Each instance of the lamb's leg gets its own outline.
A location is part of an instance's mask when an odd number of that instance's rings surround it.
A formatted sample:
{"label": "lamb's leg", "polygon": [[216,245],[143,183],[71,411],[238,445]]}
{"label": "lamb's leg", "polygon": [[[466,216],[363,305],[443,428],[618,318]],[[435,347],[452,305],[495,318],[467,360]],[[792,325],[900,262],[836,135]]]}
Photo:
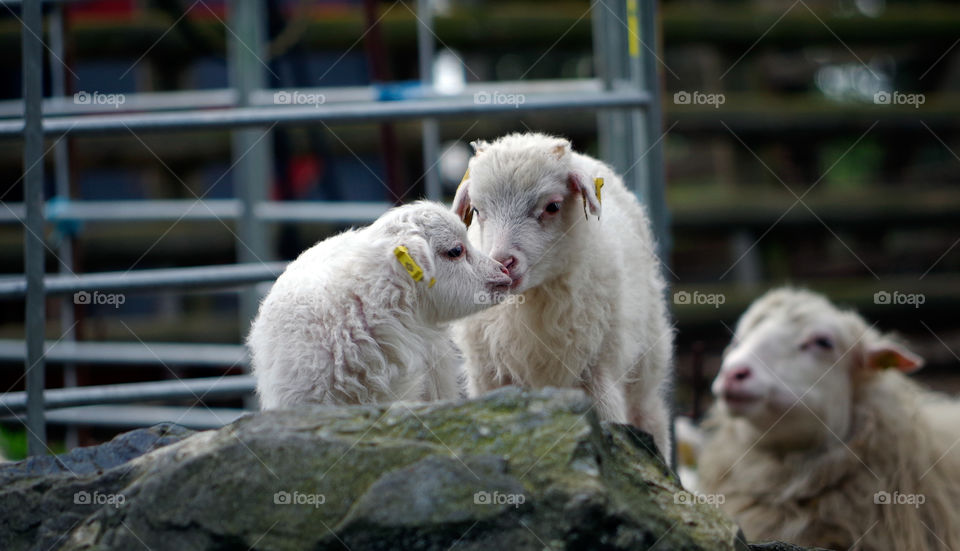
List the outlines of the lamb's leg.
{"label": "lamb's leg", "polygon": [[626,385],[629,403],[628,408],[629,412],[628,417],[629,423],[652,435],[657,446],[664,458],[669,458],[671,453],[670,432],[670,421],[669,406],[657,387],[644,387],[640,381]]}
{"label": "lamb's leg", "polygon": [[495,389],[515,384],[513,380],[509,375],[505,373],[498,375],[496,369],[477,366],[468,362],[466,368],[468,375],[468,396],[475,397]]}
{"label": "lamb's leg", "polygon": [[672,365],[672,330],[666,325],[665,316],[656,313],[652,326],[660,326],[659,331],[651,331],[646,334],[646,347],[637,358],[629,375],[625,380],[625,393],[627,398],[630,423],[652,435],[656,444],[664,458],[670,458],[672,453],[670,437],[671,411],[666,395],[669,371]]}
{"label": "lamb's leg", "polygon": [[450,360],[440,361],[440,364],[433,368],[428,384],[432,385],[433,393],[426,398],[428,400],[438,400],[455,399],[461,397],[461,379],[460,377],[461,369],[457,362]]}
{"label": "lamb's leg", "polygon": [[624,423],[628,421],[626,400],[623,391],[622,385],[612,378],[606,370],[596,367],[589,370],[583,389],[594,399],[599,417],[603,420]]}

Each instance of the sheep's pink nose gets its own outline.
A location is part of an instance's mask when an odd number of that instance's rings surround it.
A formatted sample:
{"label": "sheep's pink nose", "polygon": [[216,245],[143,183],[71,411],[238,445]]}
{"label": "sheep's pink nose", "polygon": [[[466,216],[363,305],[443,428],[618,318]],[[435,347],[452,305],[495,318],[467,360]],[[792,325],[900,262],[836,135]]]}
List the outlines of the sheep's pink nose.
{"label": "sheep's pink nose", "polygon": [[729,385],[742,382],[748,379],[752,376],[752,369],[748,366],[741,366],[733,369],[726,374],[725,379],[726,384]]}
{"label": "sheep's pink nose", "polygon": [[508,273],[512,270],[510,269],[515,266],[518,260],[512,255],[505,258],[496,258],[497,261],[501,263],[502,266],[506,269]]}
{"label": "sheep's pink nose", "polygon": [[500,271],[504,274],[509,275],[509,271],[506,267],[501,264],[499,265]]}

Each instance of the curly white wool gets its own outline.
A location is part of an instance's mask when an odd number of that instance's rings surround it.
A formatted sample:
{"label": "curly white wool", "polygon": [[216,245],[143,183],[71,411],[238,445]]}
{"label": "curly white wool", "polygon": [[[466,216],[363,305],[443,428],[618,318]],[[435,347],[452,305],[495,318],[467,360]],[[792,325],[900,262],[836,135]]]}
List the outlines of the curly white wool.
{"label": "curly white wool", "polygon": [[[349,404],[457,398],[460,391],[456,353],[443,324],[491,305],[509,280],[501,265],[470,248],[464,225],[441,204],[421,202],[392,209],[367,228],[347,231],[323,241],[302,253],[281,275],[262,304],[248,337],[261,405],[265,409],[288,407],[303,403]],[[461,256],[451,258],[457,247],[463,247]]]}
{"label": "curly white wool", "polygon": [[510,134],[491,143],[477,142],[467,175],[455,198],[454,209],[471,226],[469,234],[474,243],[510,269],[516,299],[454,324],[455,339],[464,352],[472,395],[509,384],[582,388],[595,399],[602,419],[631,423],[653,435],[660,450],[669,456],[669,418],[664,396],[672,357],[672,334],[664,299],[664,285],[646,212],[610,167],[590,157],[573,152],[568,140],[541,134]]}

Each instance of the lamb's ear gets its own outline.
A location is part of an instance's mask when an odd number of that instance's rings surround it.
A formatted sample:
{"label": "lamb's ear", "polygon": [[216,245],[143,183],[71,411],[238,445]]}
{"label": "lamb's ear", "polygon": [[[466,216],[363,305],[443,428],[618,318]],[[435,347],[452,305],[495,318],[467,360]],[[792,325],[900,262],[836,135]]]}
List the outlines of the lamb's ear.
{"label": "lamb's ear", "polygon": [[562,159],[571,152],[572,145],[568,140],[561,138],[557,138],[551,142],[550,149],[550,154],[559,160]]}
{"label": "lamb's ear", "polygon": [[894,368],[904,373],[910,373],[919,369],[924,365],[924,359],[912,352],[902,345],[885,338],[876,342],[866,344],[864,354],[864,365],[870,370],[881,370]]}
{"label": "lamb's ear", "polygon": [[409,277],[417,284],[423,283],[432,288],[435,282],[435,268],[433,254],[426,240],[418,236],[402,236],[394,247],[391,253],[396,272],[402,277]]}
{"label": "lamb's ear", "polygon": [[461,182],[456,192],[453,203],[453,211],[464,223],[468,227],[472,224],[473,209],[469,195],[469,168],[465,173]]}
{"label": "lamb's ear", "polygon": [[568,185],[572,193],[579,194],[583,200],[584,212],[592,214],[599,218],[601,213],[601,189],[603,186],[603,178],[596,177],[589,181],[581,174],[573,171],[568,174]]}
{"label": "lamb's ear", "polygon": [[483,153],[490,144],[484,140],[475,140],[469,143],[474,150],[475,155]]}

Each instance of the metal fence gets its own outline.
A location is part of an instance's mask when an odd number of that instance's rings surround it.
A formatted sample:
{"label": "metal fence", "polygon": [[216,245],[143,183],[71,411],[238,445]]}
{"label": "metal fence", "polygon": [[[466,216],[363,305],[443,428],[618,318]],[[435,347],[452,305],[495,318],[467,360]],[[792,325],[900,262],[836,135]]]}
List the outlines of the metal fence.
{"label": "metal fence", "polygon": [[[0,300],[26,298],[26,341],[0,341],[0,359],[24,359],[26,391],[0,394],[0,412],[25,421],[30,455],[47,453],[46,428],[48,422],[114,426],[119,416],[146,425],[173,416],[170,407],[151,406],[133,410],[120,405],[162,400],[249,396],[255,384],[249,375],[77,387],[71,366],[76,363],[226,366],[248,364],[242,345],[171,344],[74,342],[71,294],[85,290],[146,292],[169,289],[246,287],[241,296],[241,320],[251,320],[259,298],[252,284],[272,280],[283,270],[283,262],[266,262],[272,255],[263,237],[263,224],[289,221],[368,222],[390,207],[385,203],[278,202],[266,201],[270,171],[269,142],[261,131],[278,124],[351,123],[405,119],[422,119],[426,198],[441,201],[441,187],[434,167],[439,156],[438,118],[516,115],[525,111],[597,110],[601,156],[625,176],[626,183],[648,206],[662,253],[670,248],[664,201],[655,23],[657,2],[594,2],[592,11],[597,79],[511,83],[512,88],[526,93],[523,105],[475,102],[471,90],[491,88],[495,83],[476,83],[456,97],[432,95],[431,69],[435,52],[430,0],[418,0],[418,54],[426,98],[379,102],[369,88],[354,89],[349,101],[337,101],[338,89],[317,89],[329,99],[322,106],[274,106],[265,101],[279,90],[267,90],[259,53],[264,50],[262,3],[254,0],[230,4],[228,58],[231,90],[135,94],[128,108],[140,111],[82,115],[69,107],[63,71],[52,71],[53,98],[42,98],[43,51],[60,60],[63,53],[63,12],[59,2],[49,10],[49,47],[43,43],[41,1],[23,1],[23,101],[0,104],[0,115],[23,112],[23,118],[0,120],[0,137],[24,139],[24,204],[5,204],[0,222],[24,225],[25,276],[0,280]],[[178,130],[185,132],[204,128],[232,128],[232,149],[238,177],[236,199],[201,201],[85,201],[69,197],[68,153],[64,143],[54,145],[56,201],[44,204],[44,137]],[[74,275],[69,262],[70,238],[60,245],[60,275],[45,275],[45,225],[66,221],[130,222],[148,220],[179,220],[185,217],[236,220],[238,265]],[[46,298],[58,296],[64,337],[57,343],[44,342]],[[197,427],[216,426],[236,418],[242,410],[206,410],[207,415],[188,417],[189,410],[174,410]],[[45,363],[64,362],[66,389],[45,389]]]}

